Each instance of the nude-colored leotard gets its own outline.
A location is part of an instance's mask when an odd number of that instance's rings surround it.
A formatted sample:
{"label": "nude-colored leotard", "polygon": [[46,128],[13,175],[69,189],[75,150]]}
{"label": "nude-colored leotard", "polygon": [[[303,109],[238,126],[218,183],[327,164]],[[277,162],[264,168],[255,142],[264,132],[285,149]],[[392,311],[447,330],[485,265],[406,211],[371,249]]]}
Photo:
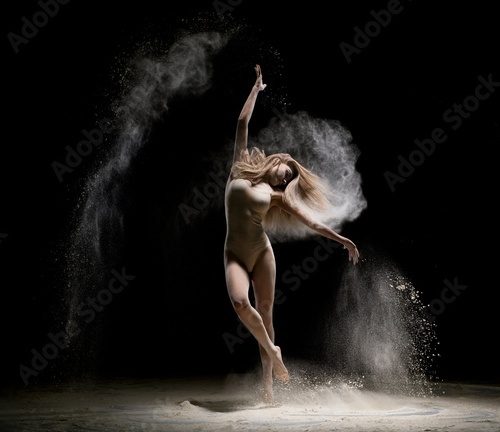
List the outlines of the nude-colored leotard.
{"label": "nude-colored leotard", "polygon": [[250,180],[240,179],[229,179],[226,185],[225,196],[225,209],[227,230],[224,248],[224,254],[228,251],[234,254],[244,265],[249,273],[252,271],[255,264],[260,255],[266,248],[271,246],[270,241],[262,226],[262,221],[270,206],[272,188],[266,183],[260,183],[252,186]]}

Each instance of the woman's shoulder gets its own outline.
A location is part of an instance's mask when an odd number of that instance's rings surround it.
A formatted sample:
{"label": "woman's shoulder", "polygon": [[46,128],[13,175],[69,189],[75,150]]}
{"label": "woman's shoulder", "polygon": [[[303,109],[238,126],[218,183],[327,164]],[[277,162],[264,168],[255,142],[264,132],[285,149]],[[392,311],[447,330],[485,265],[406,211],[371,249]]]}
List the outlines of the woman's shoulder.
{"label": "woman's shoulder", "polygon": [[251,184],[251,182],[250,180],[239,177],[232,177],[231,174],[228,178],[228,183],[240,181],[241,182],[245,182],[249,184]]}
{"label": "woman's shoulder", "polygon": [[252,185],[251,181],[246,179],[240,178],[234,178],[228,177],[227,184],[227,186],[234,185],[240,185],[244,186],[251,187]]}

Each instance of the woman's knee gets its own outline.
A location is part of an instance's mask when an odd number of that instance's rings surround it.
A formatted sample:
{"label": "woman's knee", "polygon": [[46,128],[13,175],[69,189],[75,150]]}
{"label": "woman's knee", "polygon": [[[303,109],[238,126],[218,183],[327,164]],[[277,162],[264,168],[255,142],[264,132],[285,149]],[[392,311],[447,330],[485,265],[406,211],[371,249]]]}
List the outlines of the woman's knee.
{"label": "woman's knee", "polygon": [[273,306],[273,300],[260,300],[256,302],[256,308],[259,313],[259,314],[267,316],[272,316]]}
{"label": "woman's knee", "polygon": [[255,326],[266,325],[266,322],[260,314],[255,312],[248,298],[242,298],[240,299],[232,299],[233,308],[239,317],[243,320],[248,327],[248,325]]}
{"label": "woman's knee", "polygon": [[272,315],[272,306],[271,308],[267,307],[258,307],[257,310],[262,319],[263,322],[266,327],[272,326],[272,320],[273,322]]}
{"label": "woman's knee", "polygon": [[240,297],[234,297],[230,299],[232,300],[231,301],[234,309],[238,314],[243,313],[248,310],[249,310],[251,306],[250,302],[248,298]]}

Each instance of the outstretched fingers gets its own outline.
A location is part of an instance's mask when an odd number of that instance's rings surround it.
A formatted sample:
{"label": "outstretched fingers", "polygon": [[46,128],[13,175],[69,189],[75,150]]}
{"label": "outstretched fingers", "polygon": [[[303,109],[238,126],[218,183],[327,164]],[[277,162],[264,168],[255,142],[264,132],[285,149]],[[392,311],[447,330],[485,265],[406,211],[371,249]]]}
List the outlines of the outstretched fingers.
{"label": "outstretched fingers", "polygon": [[359,259],[360,254],[356,246],[354,245],[352,246],[344,246],[344,248],[348,250],[348,259],[350,263],[352,261],[353,264],[356,265]]}

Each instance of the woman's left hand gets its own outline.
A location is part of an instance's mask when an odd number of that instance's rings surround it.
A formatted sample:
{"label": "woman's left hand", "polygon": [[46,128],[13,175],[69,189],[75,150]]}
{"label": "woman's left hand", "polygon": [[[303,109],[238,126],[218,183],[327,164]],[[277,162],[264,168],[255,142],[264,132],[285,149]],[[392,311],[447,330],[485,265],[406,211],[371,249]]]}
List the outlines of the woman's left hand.
{"label": "woman's left hand", "polygon": [[358,261],[359,257],[359,252],[356,246],[351,240],[347,239],[346,238],[344,242],[343,243],[344,248],[348,250],[349,256],[349,261],[352,261],[354,265],[356,265]]}

